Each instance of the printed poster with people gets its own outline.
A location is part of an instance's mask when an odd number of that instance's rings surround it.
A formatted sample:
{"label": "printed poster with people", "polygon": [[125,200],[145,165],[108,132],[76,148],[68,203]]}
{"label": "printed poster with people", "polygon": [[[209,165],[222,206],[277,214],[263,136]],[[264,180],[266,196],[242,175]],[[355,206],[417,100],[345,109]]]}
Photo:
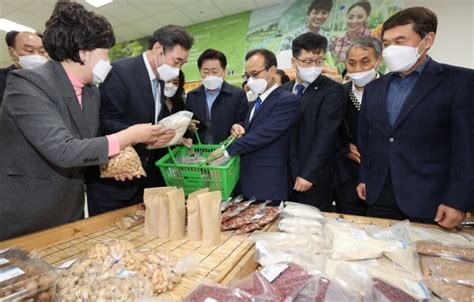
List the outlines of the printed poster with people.
{"label": "printed poster with people", "polygon": [[[279,65],[281,60],[288,60],[288,67],[291,56],[292,40],[301,34],[308,32],[318,33],[328,39],[328,51],[325,56],[327,66],[332,67],[340,74],[344,68],[344,62],[346,58],[346,52],[351,42],[358,38],[370,36],[380,38],[382,24],[389,17],[404,7],[404,0],[373,0],[369,1],[345,0],[299,0],[290,1],[264,8],[253,10],[250,17],[247,35],[247,50],[258,48],[267,48],[273,51],[279,56]],[[283,69],[286,64],[282,63]]]}

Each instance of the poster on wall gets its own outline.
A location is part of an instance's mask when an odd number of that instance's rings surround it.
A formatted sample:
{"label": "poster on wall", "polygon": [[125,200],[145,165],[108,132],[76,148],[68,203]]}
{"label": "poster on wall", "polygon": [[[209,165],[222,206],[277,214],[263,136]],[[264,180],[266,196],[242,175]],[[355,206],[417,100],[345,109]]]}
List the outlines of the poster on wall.
{"label": "poster on wall", "polygon": [[[245,55],[249,50],[257,48],[266,48],[272,50],[279,59],[279,64],[285,68],[290,66],[291,52],[291,45],[294,38],[303,33],[311,31],[325,36],[328,40],[328,51],[326,55],[326,64],[337,69],[341,73],[344,68],[345,53],[351,42],[356,38],[369,36],[380,37],[382,23],[389,17],[404,7],[404,0],[372,0],[368,1],[346,0],[288,0],[281,3],[189,26],[187,30],[195,37],[195,43],[190,52],[188,62],[183,67],[187,82],[201,81],[197,65],[197,58],[205,49],[212,48],[222,51],[227,57],[228,63],[226,81],[237,85],[242,82],[241,76],[244,71],[244,61]],[[111,49],[110,55],[112,61],[119,58],[135,56],[146,50],[147,46],[147,39],[143,38],[117,45]]]}

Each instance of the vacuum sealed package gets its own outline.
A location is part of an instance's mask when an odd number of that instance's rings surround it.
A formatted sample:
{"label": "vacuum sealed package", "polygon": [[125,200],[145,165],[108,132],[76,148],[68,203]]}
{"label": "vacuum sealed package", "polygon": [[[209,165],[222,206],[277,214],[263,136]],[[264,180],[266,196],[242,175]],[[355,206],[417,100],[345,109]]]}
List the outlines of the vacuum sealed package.
{"label": "vacuum sealed package", "polygon": [[132,175],[136,177],[143,176],[147,176],[142,166],[141,161],[137,153],[133,147],[129,146],[122,150],[119,154],[114,156],[110,158],[108,162],[100,167],[100,178],[112,178],[125,175]]}
{"label": "vacuum sealed package", "polygon": [[155,147],[150,145],[147,146],[148,149],[154,149],[166,147],[175,145],[180,143],[183,136],[187,130],[191,122],[192,116],[193,118],[193,113],[188,111],[180,111],[160,120],[157,124],[162,126],[166,129],[171,129],[175,131],[175,136],[165,145],[159,147]]}
{"label": "vacuum sealed package", "polygon": [[182,302],[252,302],[251,295],[242,290],[237,288],[228,288],[209,280],[202,280],[187,296],[183,298]]}
{"label": "vacuum sealed package", "polygon": [[456,258],[462,260],[474,262],[474,247],[469,245],[449,244],[445,244],[434,241],[422,240],[416,242],[416,249],[419,254],[429,255],[434,256],[443,256]]}
{"label": "vacuum sealed package", "polygon": [[321,302],[341,301],[348,302],[360,302],[360,297],[352,294],[344,289],[344,287],[336,281],[331,281],[330,279],[323,277],[317,276],[312,279],[299,291],[297,296],[295,297],[293,301],[298,302],[310,302],[308,301]]}
{"label": "vacuum sealed package", "polygon": [[464,246],[474,248],[474,236],[468,233],[464,232],[452,231],[446,230],[439,228],[431,228],[415,226],[411,226],[411,233],[413,241],[432,241],[442,243],[440,244],[457,245]]}
{"label": "vacuum sealed package", "polygon": [[420,262],[421,268],[424,276],[427,276],[431,279],[450,284],[456,284],[474,287],[474,262],[463,261],[452,258],[426,256],[422,256]]}

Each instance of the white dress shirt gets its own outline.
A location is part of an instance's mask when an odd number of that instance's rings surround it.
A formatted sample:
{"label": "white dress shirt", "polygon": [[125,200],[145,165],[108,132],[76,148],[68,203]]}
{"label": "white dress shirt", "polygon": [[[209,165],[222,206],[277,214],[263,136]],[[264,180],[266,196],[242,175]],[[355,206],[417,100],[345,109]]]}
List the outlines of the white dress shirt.
{"label": "white dress shirt", "polygon": [[[275,84],[269,88],[269,89],[258,96],[259,97],[261,101],[261,104],[262,106],[265,100],[274,90],[278,88],[278,85],[276,84]],[[254,105],[250,114],[250,119],[248,120],[252,120],[255,110],[255,105]]]}
{"label": "white dress shirt", "polygon": [[[162,104],[161,101],[161,87],[158,81],[158,84],[156,88],[156,95],[154,95],[155,99],[155,125],[158,121],[159,114],[161,111]],[[151,66],[148,61],[146,54],[147,53],[143,53],[143,57],[146,68],[148,72],[151,88],[152,86],[152,93],[155,92],[153,88],[155,84],[154,83],[155,79],[158,80],[155,75]]]}

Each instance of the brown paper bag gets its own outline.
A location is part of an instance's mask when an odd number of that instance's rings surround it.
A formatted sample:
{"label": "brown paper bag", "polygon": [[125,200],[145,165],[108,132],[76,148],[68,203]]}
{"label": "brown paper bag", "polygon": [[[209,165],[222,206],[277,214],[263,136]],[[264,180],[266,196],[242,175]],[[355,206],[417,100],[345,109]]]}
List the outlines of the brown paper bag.
{"label": "brown paper bag", "polygon": [[202,231],[202,247],[211,247],[219,244],[221,236],[221,216],[220,207],[222,196],[220,191],[217,191],[198,195],[199,204],[201,221]]}
{"label": "brown paper bag", "polygon": [[178,190],[171,191],[167,193],[169,201],[169,224],[170,222],[169,235],[171,241],[184,239],[185,237],[185,221],[186,217],[185,208],[185,195],[183,189],[176,189]]}
{"label": "brown paper bag", "polygon": [[187,202],[188,222],[188,239],[191,241],[200,241],[202,238],[201,217],[200,216],[199,201],[197,197],[198,195],[209,192],[209,188],[206,188],[199,190],[189,194]]}
{"label": "brown paper bag", "polygon": [[176,189],[176,187],[156,187],[154,188],[148,188],[144,190],[144,203],[146,207],[145,216],[144,230],[145,234],[155,235],[159,235],[159,231],[160,225],[159,226],[160,216],[160,207],[159,198],[160,194],[165,194],[168,192]]}

